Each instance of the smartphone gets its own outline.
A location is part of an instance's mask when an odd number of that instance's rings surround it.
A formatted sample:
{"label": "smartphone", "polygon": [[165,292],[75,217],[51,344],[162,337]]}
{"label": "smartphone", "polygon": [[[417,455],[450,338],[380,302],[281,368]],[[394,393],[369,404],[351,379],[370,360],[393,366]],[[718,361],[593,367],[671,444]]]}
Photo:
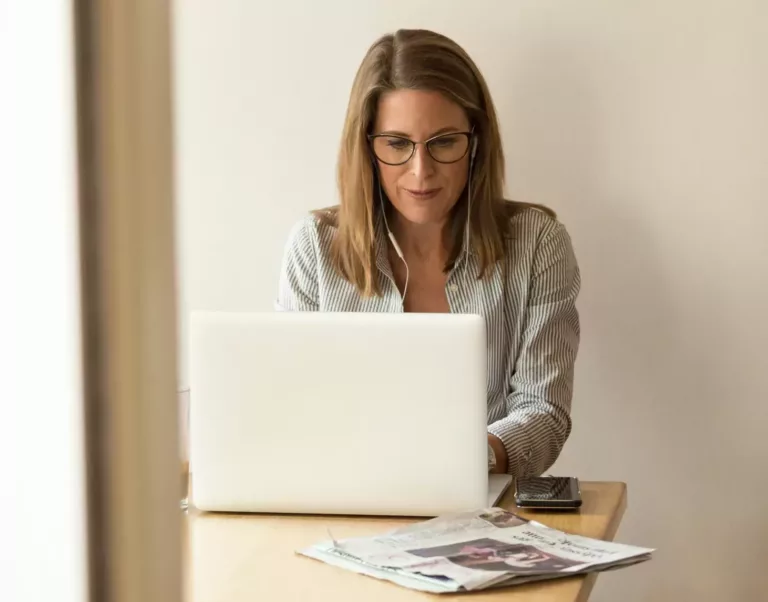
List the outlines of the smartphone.
{"label": "smartphone", "polygon": [[517,506],[521,508],[563,510],[567,510],[581,508],[582,502],[579,481],[574,477],[529,477],[516,480],[515,488],[515,501]]}

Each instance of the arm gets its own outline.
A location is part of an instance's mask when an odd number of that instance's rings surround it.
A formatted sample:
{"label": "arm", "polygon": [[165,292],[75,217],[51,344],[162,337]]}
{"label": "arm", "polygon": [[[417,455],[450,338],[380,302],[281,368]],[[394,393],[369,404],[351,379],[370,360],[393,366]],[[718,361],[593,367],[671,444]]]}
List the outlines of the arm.
{"label": "arm", "polygon": [[275,302],[275,309],[279,311],[319,311],[319,290],[317,272],[317,234],[311,218],[307,218],[293,227],[287,241],[281,267],[277,298]]}
{"label": "arm", "polygon": [[580,338],[579,319],[575,304],[580,287],[580,274],[568,234],[562,225],[558,224],[542,239],[534,257],[523,338],[506,400],[507,416],[489,426],[489,442],[493,447],[495,438],[503,445],[506,461],[497,469],[517,476],[542,474],[554,463],[571,431],[570,411],[573,388],[574,366]]}

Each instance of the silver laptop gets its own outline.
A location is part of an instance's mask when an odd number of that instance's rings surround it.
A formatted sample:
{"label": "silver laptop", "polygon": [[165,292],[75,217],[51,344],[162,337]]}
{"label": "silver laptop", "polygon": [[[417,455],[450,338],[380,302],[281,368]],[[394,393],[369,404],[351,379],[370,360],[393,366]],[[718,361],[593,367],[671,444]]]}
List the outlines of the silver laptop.
{"label": "silver laptop", "polygon": [[190,439],[191,505],[209,511],[426,516],[495,505],[511,481],[503,475],[488,477],[487,464],[486,338],[483,319],[476,315],[353,313],[245,313],[193,312],[190,322]]}

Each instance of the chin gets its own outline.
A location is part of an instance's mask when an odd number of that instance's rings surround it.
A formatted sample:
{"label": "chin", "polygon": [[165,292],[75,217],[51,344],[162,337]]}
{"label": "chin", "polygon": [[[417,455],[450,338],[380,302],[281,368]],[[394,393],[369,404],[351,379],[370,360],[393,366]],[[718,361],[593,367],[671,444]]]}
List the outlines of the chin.
{"label": "chin", "polygon": [[444,222],[450,214],[450,207],[446,207],[440,204],[428,203],[430,202],[419,203],[407,202],[396,208],[401,215],[409,222],[419,225],[425,225]]}

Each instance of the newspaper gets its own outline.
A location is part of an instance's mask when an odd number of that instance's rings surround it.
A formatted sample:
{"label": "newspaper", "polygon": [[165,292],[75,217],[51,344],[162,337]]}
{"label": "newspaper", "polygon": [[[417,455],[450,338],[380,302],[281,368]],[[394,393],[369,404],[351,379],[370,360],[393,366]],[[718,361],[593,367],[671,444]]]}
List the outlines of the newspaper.
{"label": "newspaper", "polygon": [[329,533],[329,540],[299,551],[298,553],[347,570],[390,581],[409,588],[432,593],[452,593],[515,585],[538,580],[561,578],[578,574],[612,569],[648,560],[654,550],[599,540],[565,533],[499,508],[489,508],[481,510],[448,515],[404,527],[380,536],[337,540]]}

